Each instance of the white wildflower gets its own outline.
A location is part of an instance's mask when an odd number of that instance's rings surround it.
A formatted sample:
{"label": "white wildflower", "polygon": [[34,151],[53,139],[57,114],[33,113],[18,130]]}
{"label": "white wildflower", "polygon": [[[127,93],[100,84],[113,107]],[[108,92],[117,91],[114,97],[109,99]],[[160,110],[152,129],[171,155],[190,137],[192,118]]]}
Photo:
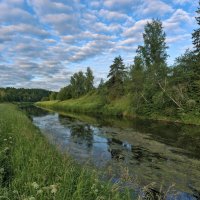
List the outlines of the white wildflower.
{"label": "white wildflower", "polygon": [[43,189],[42,191],[41,189],[37,191],[37,193],[38,195],[43,193]]}
{"label": "white wildflower", "polygon": [[13,194],[18,194],[18,192],[19,191],[15,190],[14,189]]}
{"label": "white wildflower", "polygon": [[52,194],[55,194],[57,192],[57,188],[53,188],[51,191]]}
{"label": "white wildflower", "polygon": [[51,188],[49,187],[44,187],[41,189],[45,190],[49,190]]}
{"label": "white wildflower", "polygon": [[95,199],[98,200],[105,200],[105,197],[103,196],[99,196]]}
{"label": "white wildflower", "polygon": [[0,174],[3,174],[4,172],[4,168],[0,168]]}
{"label": "white wildflower", "polygon": [[51,193],[54,194],[57,192],[57,185],[52,185],[50,186],[51,190]]}
{"label": "white wildflower", "polygon": [[95,189],[96,188],[96,184],[93,184],[91,188],[91,190]]}
{"label": "white wildflower", "polygon": [[98,193],[98,189],[95,189],[94,192],[97,193]]}
{"label": "white wildflower", "polygon": [[39,185],[35,182],[33,182],[32,185],[34,189],[38,189],[39,187]]}
{"label": "white wildflower", "polygon": [[35,197],[31,196],[33,197],[29,197],[29,200],[35,200]]}
{"label": "white wildflower", "polygon": [[5,147],[4,150],[5,152],[9,150],[9,147]]}

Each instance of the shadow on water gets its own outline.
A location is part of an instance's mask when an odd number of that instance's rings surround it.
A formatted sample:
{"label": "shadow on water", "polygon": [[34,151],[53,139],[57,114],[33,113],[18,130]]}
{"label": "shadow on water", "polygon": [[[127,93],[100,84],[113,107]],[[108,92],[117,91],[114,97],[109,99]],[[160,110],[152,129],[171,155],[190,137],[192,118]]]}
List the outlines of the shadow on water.
{"label": "shadow on water", "polygon": [[[60,147],[61,151],[66,151],[80,162],[89,161],[97,167],[103,169],[111,167],[115,174],[120,174],[122,169],[128,168],[129,174],[134,177],[137,177],[137,181],[143,186],[153,182],[163,184],[166,189],[174,182],[175,188],[179,193],[177,199],[199,199],[200,183],[200,126],[186,125],[181,124],[138,119],[128,120],[116,118],[104,118],[99,116],[95,117],[80,115],[76,116],[72,114],[63,115],[51,112],[51,113],[36,107],[31,107],[24,110],[33,118],[33,123],[40,128],[43,133],[47,136],[50,142]],[[156,193],[159,188],[149,188]],[[168,195],[167,199],[174,199],[173,196]]]}
{"label": "shadow on water", "polygon": [[37,107],[32,104],[27,104],[29,105],[24,104],[20,104],[18,107],[29,116],[32,117],[40,117],[48,115],[50,112]]}

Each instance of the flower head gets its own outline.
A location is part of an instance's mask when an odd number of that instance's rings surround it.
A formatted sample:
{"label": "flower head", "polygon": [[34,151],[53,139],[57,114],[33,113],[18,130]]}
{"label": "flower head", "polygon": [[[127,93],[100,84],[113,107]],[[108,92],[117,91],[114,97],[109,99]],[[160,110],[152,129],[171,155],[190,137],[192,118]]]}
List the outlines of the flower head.
{"label": "flower head", "polygon": [[39,187],[39,185],[35,182],[33,182],[32,185],[34,189],[38,189]]}

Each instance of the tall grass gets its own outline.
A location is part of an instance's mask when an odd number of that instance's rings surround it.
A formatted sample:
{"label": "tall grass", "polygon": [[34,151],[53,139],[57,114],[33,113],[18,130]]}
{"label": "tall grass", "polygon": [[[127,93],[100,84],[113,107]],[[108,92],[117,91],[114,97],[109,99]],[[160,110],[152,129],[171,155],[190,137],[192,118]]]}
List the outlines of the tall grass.
{"label": "tall grass", "polygon": [[80,166],[67,155],[60,154],[55,147],[51,146],[41,134],[39,130],[34,126],[25,114],[18,110],[16,106],[9,104],[0,104],[0,199],[21,200],[71,200],[107,200],[112,199],[116,200],[131,199],[130,195],[128,190],[119,191],[115,184],[111,184],[110,182],[103,182],[99,180],[96,172],[86,167]]}
{"label": "tall grass", "polygon": [[37,102],[36,105],[40,107],[49,108],[58,111],[72,112],[83,113],[91,113],[109,115],[113,115],[118,116],[116,115],[124,116],[128,114],[130,109],[129,105],[130,105],[129,101],[130,97],[122,97],[121,99],[117,99],[113,101],[108,104],[105,101],[101,96],[95,93],[91,94],[89,94],[81,97],[77,99],[72,99],[64,101],[51,101]]}
{"label": "tall grass", "polygon": [[142,119],[151,119],[155,120],[177,122],[187,124],[191,124],[200,125],[199,111],[192,112],[180,113],[176,116],[172,115],[167,115],[161,112],[154,111],[144,107],[144,110],[147,109],[144,113],[139,115],[135,112],[135,108],[131,102],[131,96],[129,95],[107,102],[102,96],[94,92],[95,93],[90,93],[77,99],[71,99],[63,101],[49,101],[37,102],[36,105],[40,107],[49,109],[60,112],[70,112],[92,114],[101,114],[107,116],[121,116],[125,117],[132,118],[138,117]]}

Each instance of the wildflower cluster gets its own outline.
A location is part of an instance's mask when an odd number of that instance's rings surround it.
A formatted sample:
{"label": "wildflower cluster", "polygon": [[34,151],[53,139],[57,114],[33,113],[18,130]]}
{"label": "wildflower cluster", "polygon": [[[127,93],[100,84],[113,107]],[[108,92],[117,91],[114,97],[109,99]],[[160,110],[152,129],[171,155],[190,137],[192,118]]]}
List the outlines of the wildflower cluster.
{"label": "wildflower cluster", "polygon": [[23,200],[34,200],[39,198],[40,197],[41,199],[43,195],[46,199],[48,196],[50,200],[53,195],[55,198],[56,192],[57,194],[59,184],[54,184],[47,186],[43,186],[45,187],[40,186],[37,182],[33,182],[29,184],[30,186],[30,190],[32,191],[32,195],[28,197],[23,198]]}

